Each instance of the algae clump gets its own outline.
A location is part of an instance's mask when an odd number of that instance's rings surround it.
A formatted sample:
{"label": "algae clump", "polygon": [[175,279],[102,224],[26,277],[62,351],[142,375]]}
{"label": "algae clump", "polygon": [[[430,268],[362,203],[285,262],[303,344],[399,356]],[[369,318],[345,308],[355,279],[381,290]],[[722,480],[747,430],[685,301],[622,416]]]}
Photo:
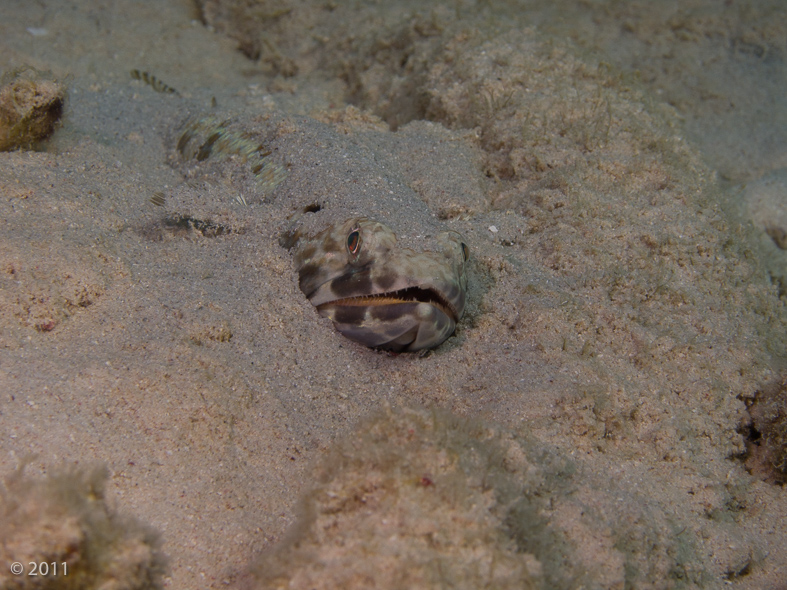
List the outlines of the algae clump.
{"label": "algae clump", "polygon": [[62,115],[65,102],[65,87],[48,74],[29,67],[22,67],[11,71],[0,80],[0,151],[6,151],[18,148],[28,149],[38,142],[48,138],[53,132]]}

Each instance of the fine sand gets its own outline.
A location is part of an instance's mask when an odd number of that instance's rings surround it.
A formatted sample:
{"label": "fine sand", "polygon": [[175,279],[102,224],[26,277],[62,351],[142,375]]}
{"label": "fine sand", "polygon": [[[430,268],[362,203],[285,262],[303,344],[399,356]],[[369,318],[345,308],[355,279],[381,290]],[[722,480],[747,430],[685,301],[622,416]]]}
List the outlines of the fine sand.
{"label": "fine sand", "polygon": [[[532,3],[531,12],[464,3],[409,4],[120,0],[72,0],[49,3],[6,1],[0,15],[0,72],[29,65],[68,87],[61,127],[35,149],[0,152],[0,476],[7,482],[0,496],[0,559],[58,561],[81,554],[79,536],[96,529],[118,549],[102,572],[109,588],[405,588],[787,588],[787,372],[787,277],[784,128],[784,102],[767,111],[777,91],[772,73],[785,71],[784,24],[770,12],[714,13],[703,2],[683,11],[663,2],[675,19],[582,4],[575,20],[552,18],[553,3]],[[384,176],[412,187],[441,222],[464,235],[470,251],[468,306],[454,336],[429,354],[389,354],[358,346],[337,333],[301,294],[289,252],[278,244],[291,212],[275,190],[263,197],[235,173],[244,164],[236,153],[197,178],[174,150],[183,121],[208,114],[230,118],[242,133],[267,115],[304,115],[329,124],[321,141],[329,151],[337,134],[363,146]],[[736,91],[761,72],[763,100],[747,97],[744,126],[726,109],[712,68],[693,88],[685,85],[696,56],[738,38],[726,64],[711,60],[721,77],[742,71]],[[35,587],[0,563],[0,588]],[[293,174],[325,178],[299,167],[299,153],[281,154]],[[660,63],[669,44],[680,75]]]}

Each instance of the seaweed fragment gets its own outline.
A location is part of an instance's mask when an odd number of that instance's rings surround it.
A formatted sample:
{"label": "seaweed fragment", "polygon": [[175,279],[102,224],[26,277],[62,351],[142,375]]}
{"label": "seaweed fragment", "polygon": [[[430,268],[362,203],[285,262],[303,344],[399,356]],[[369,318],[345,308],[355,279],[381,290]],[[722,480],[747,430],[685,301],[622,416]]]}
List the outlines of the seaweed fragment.
{"label": "seaweed fragment", "polygon": [[162,93],[174,94],[180,97],[180,93],[175,89],[169,86],[148,72],[136,69],[132,69],[130,72],[131,78],[142,81],[150,86],[154,91]]}

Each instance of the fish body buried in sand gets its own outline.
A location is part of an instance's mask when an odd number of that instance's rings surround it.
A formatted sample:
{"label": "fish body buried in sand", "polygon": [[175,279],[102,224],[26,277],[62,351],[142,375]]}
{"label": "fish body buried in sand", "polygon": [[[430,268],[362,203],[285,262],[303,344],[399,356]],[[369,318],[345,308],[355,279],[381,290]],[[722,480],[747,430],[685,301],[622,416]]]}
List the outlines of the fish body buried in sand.
{"label": "fish body buried in sand", "polygon": [[466,284],[464,268],[469,252],[458,232],[440,232],[435,238],[441,249],[421,252],[397,247],[397,238],[391,229],[380,222],[360,217],[330,227],[313,238],[301,240],[295,252],[295,261],[301,289],[321,315],[332,320],[337,330],[349,338],[367,346],[399,351],[414,351],[438,346],[452,334],[464,311]]}
{"label": "fish body buried in sand", "polygon": [[187,125],[178,142],[178,149],[185,158],[200,161],[240,155],[258,177],[260,202],[271,203],[287,213],[287,223],[279,242],[292,252],[301,290],[321,315],[332,320],[337,330],[347,337],[366,346],[394,351],[415,351],[436,347],[452,335],[465,307],[467,281],[465,270],[470,252],[459,233],[442,228],[426,205],[398,173],[401,153],[390,133],[368,129],[339,134],[332,126],[308,118],[268,115],[241,124],[212,118],[199,120]]}

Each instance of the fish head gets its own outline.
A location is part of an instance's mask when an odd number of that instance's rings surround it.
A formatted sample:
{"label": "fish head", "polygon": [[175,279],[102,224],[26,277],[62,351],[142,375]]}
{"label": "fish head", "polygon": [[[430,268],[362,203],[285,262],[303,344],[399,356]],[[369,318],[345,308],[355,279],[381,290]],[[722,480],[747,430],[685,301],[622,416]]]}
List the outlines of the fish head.
{"label": "fish head", "polygon": [[438,234],[431,249],[417,250],[398,246],[395,233],[383,223],[359,216],[332,226],[311,238],[302,237],[298,240],[294,255],[300,288],[321,315],[332,320],[337,330],[347,337],[366,346],[397,351],[415,351],[438,346],[454,332],[456,324],[464,312],[467,285],[466,268],[469,251],[460,234],[449,230]]}

